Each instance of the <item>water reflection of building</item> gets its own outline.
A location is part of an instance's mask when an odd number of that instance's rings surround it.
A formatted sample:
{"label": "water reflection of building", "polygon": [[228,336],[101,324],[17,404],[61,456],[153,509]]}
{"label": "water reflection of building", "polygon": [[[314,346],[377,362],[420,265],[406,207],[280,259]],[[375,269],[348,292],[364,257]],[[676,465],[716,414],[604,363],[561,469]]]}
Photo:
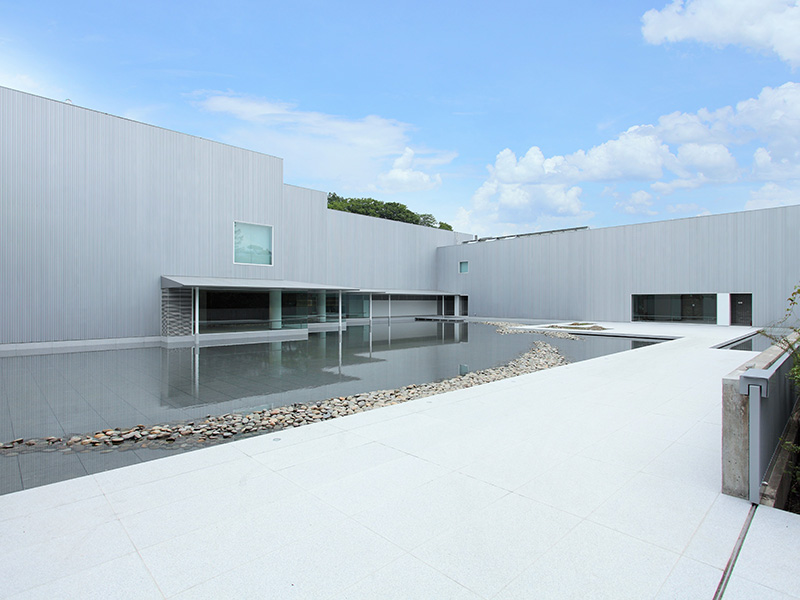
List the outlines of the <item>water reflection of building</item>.
{"label": "water reflection of building", "polygon": [[[350,373],[360,372],[352,367],[389,361],[392,351],[463,343],[469,340],[467,323],[428,322],[406,322],[392,326],[388,324],[356,325],[339,332],[311,332],[307,338],[251,344],[229,344],[205,347],[196,346],[158,349],[161,354],[161,400],[165,405],[177,408],[259,397],[255,403],[284,405],[296,400],[293,395],[309,396],[307,391],[316,388],[336,386],[350,391],[367,391],[369,386],[348,386],[344,384],[357,382],[363,378]],[[393,365],[392,369],[402,373],[403,366]],[[408,382],[424,381],[421,377],[412,378]],[[395,354],[393,360],[405,360]]]}

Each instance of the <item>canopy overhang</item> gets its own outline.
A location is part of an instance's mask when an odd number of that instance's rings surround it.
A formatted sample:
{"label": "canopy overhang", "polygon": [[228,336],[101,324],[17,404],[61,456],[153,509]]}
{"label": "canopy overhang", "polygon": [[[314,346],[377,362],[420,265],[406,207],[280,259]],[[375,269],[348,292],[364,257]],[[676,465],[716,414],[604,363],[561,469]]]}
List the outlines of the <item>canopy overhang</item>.
{"label": "canopy overhang", "polygon": [[270,290],[293,291],[358,291],[358,288],[349,287],[326,284],[321,284],[283,280],[253,279],[239,278],[200,277],[184,276],[161,276],[161,288],[192,288],[215,289],[244,290]]}

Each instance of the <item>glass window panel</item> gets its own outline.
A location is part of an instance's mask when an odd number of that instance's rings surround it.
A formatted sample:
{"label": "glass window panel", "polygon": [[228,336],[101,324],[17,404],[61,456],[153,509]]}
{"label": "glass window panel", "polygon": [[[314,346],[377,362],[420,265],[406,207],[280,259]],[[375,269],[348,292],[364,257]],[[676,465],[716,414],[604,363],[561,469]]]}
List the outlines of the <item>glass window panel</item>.
{"label": "glass window panel", "polygon": [[632,295],[632,321],[664,321],[710,323],[717,323],[716,294],[662,294],[652,295]]}
{"label": "glass window panel", "polygon": [[460,261],[459,264],[459,273],[468,273],[468,261]]}
{"label": "glass window panel", "polygon": [[272,248],[272,226],[261,225],[239,222],[234,222],[234,262],[244,264],[273,265]]}

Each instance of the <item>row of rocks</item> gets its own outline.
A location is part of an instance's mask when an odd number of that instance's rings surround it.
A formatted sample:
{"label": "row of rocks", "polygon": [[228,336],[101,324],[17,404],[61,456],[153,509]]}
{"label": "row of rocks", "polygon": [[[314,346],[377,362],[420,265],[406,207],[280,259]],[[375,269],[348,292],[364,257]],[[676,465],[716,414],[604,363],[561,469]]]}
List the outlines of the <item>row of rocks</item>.
{"label": "row of rocks", "polygon": [[588,323],[574,323],[566,325],[549,325],[545,327],[556,329],[583,330],[588,331],[605,331],[609,329],[607,328],[596,324]]}
{"label": "row of rocks", "polygon": [[[512,334],[536,334],[552,338],[574,340],[580,340],[581,338],[572,334],[562,331],[556,331],[541,329],[533,329],[513,323],[489,321],[485,321],[481,323],[494,326],[499,334],[503,335]],[[555,326],[547,326],[550,327],[557,327]]]}
{"label": "row of rocks", "polygon": [[[301,403],[249,412],[245,414],[231,413],[215,416],[209,415],[200,420],[148,426],[140,425],[129,428],[106,429],[89,434],[71,436],[66,438],[54,437],[24,439],[19,438],[0,445],[0,454],[11,456],[35,451],[54,452],[129,450],[139,448],[190,448],[246,436],[305,425],[459,389],[463,389],[568,363],[556,348],[538,340],[530,350],[505,365],[473,372],[438,382],[410,385],[397,389],[376,391],[343,397],[330,398],[316,403]],[[497,327],[503,326],[510,330],[505,333],[519,333],[527,330],[512,331],[509,323],[492,323]],[[562,336],[563,332],[550,332]]]}

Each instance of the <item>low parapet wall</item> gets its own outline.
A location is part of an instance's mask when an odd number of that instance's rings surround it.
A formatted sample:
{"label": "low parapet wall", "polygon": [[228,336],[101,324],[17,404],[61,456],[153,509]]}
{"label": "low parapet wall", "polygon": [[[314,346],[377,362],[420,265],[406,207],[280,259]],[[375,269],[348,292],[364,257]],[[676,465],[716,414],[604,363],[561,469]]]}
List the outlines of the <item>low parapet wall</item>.
{"label": "low parapet wall", "polygon": [[[796,400],[796,393],[788,374],[793,365],[793,357],[784,345],[775,344],[723,378],[722,429],[722,491],[726,494],[758,502],[758,490],[783,433]],[[759,413],[751,416],[751,395]],[[757,440],[756,446],[751,454],[751,437]],[[788,339],[795,344],[799,337],[796,333]]]}

